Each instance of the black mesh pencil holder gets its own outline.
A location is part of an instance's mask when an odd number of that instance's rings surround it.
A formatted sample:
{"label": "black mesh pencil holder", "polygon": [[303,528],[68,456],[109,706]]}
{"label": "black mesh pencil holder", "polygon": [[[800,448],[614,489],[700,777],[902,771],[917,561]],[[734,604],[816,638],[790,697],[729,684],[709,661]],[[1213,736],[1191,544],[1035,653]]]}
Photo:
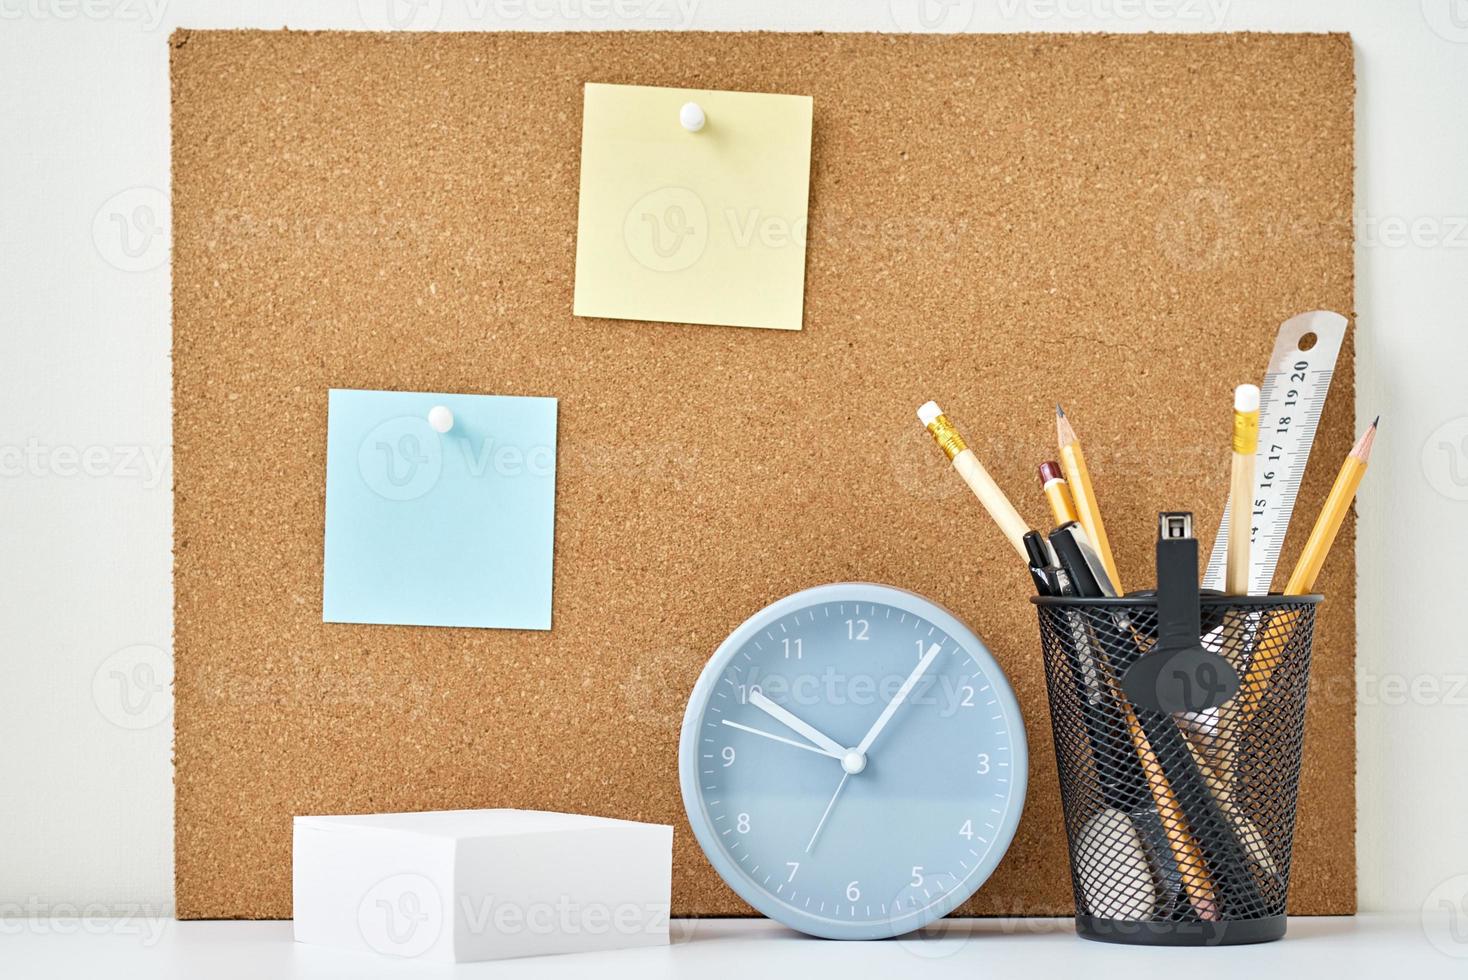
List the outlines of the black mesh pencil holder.
{"label": "black mesh pencil holder", "polygon": [[1203,597],[1200,636],[1194,645],[1158,642],[1158,606],[1153,598],[1094,599],[1036,597],[1080,936],[1131,944],[1192,946],[1265,942],[1283,937],[1311,646],[1319,596]]}

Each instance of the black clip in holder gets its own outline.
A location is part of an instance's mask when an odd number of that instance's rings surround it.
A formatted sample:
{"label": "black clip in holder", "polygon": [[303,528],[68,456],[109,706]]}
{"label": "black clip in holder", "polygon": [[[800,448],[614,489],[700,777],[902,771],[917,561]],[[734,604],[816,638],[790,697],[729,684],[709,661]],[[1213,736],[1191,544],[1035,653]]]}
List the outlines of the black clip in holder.
{"label": "black clip in holder", "polygon": [[1165,512],[1159,516],[1159,536],[1156,549],[1158,584],[1156,596],[1158,621],[1156,640],[1150,651],[1129,666],[1122,680],[1122,688],[1135,705],[1163,714],[1194,713],[1222,707],[1238,693],[1240,676],[1224,657],[1203,647],[1198,570],[1198,542],[1192,535],[1192,515],[1187,513]]}

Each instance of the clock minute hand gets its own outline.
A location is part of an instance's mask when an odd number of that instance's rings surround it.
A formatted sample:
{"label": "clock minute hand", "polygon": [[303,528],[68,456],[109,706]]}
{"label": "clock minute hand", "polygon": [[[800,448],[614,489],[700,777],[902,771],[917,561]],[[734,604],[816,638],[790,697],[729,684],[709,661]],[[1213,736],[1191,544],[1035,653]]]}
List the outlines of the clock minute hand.
{"label": "clock minute hand", "polygon": [[932,644],[858,745],[854,751],[863,756],[888,723],[895,712],[906,700],[915,686],[941,650],[941,645]]}
{"label": "clock minute hand", "polygon": [[825,754],[840,758],[847,752],[846,748],[769,699],[761,692],[751,692],[748,698],[749,702],[792,730],[805,737],[825,751]]}

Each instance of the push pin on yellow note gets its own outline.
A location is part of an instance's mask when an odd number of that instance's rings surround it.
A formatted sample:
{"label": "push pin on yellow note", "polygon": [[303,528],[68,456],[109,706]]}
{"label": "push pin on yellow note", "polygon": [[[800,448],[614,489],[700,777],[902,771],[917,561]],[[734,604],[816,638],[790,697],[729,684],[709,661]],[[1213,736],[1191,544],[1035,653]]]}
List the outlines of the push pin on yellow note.
{"label": "push pin on yellow note", "polygon": [[445,406],[439,405],[432,408],[428,414],[429,425],[437,432],[441,434],[449,432],[454,424],[454,418],[450,409]]}
{"label": "push pin on yellow note", "polygon": [[681,107],[679,115],[680,123],[684,129],[690,132],[700,132],[706,122],[706,116],[704,111],[697,102],[687,102]]}

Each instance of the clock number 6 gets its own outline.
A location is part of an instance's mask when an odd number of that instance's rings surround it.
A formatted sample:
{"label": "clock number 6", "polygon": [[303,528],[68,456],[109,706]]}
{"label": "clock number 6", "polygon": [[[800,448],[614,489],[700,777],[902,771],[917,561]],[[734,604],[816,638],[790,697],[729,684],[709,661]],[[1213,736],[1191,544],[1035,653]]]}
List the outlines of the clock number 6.
{"label": "clock number 6", "polygon": [[860,899],[859,881],[854,880],[847,885],[845,893],[847,901],[854,902]]}

